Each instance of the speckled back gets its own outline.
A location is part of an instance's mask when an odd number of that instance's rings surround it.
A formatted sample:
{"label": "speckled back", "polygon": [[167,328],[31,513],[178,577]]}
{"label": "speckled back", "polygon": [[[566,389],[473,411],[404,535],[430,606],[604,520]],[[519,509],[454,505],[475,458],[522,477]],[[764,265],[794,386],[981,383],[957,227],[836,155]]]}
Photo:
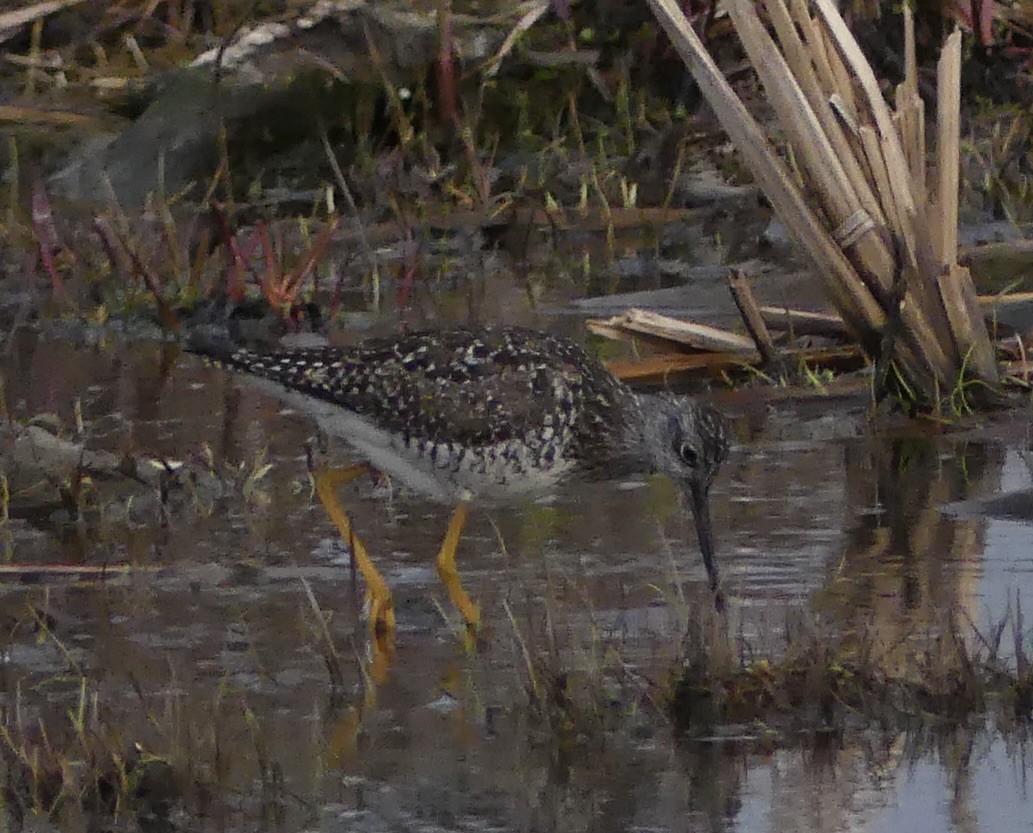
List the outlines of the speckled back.
{"label": "speckled back", "polygon": [[450,459],[445,465],[480,449],[524,467],[550,467],[560,459],[577,464],[583,456],[607,453],[600,447],[623,422],[623,411],[634,406],[635,396],[602,367],[601,363],[570,341],[523,328],[485,328],[414,332],[397,338],[369,340],[353,347],[326,347],[293,351],[254,352],[242,349],[215,356],[221,365],[255,374],[360,414],[397,437],[404,446]]}

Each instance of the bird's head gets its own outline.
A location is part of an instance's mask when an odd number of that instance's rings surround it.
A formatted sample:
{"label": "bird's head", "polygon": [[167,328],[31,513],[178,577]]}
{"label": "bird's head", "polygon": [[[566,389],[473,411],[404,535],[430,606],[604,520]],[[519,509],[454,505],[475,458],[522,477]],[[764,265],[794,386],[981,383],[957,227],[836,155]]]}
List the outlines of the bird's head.
{"label": "bird's head", "polygon": [[655,469],[666,474],[682,487],[691,505],[697,529],[701,551],[712,588],[717,591],[718,577],[715,565],[708,496],[711,485],[728,453],[729,443],[725,420],[716,410],[686,397],[660,396],[650,398],[652,406],[644,409],[646,439]]}
{"label": "bird's head", "polygon": [[665,473],[687,489],[699,491],[705,495],[727,456],[729,444],[725,420],[717,410],[686,397],[665,397],[656,397],[659,412],[647,418],[652,424],[650,443],[656,469]]}

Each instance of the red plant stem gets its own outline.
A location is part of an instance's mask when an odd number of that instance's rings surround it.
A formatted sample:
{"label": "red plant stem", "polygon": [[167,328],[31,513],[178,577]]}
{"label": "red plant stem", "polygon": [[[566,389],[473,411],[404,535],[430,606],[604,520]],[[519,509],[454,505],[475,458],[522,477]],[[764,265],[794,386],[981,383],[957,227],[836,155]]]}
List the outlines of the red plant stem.
{"label": "red plant stem", "polygon": [[41,261],[50,278],[53,295],[61,301],[67,301],[68,297],[65,284],[58,272],[54,253],[62,248],[59,242],[51,208],[47,195],[41,183],[35,182],[32,188],[31,206],[32,210],[32,225],[38,246]]}

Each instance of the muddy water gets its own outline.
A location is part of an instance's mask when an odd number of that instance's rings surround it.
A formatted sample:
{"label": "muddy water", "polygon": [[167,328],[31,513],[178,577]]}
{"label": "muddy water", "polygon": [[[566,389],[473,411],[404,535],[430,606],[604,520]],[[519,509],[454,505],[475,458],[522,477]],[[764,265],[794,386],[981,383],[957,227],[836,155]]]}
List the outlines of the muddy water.
{"label": "muddy water", "polygon": [[[788,748],[774,753],[754,726],[719,742],[675,737],[653,701],[674,659],[687,622],[708,597],[691,525],[664,482],[636,481],[576,487],[545,504],[481,508],[473,514],[459,555],[467,588],[482,606],[487,632],[477,651],[464,650],[431,564],[447,519],[442,508],[362,479],[343,492],[358,529],[395,593],[400,628],[392,652],[376,652],[359,617],[361,602],[345,549],[309,493],[303,447],[314,431],[304,419],[167,345],[88,347],[24,337],[3,363],[7,405],[17,418],[52,410],[70,424],[79,399],[89,446],[183,461],[209,448],[217,469],[237,485],[212,501],[178,500],[165,518],[139,494],[98,483],[100,511],[78,525],[64,522],[60,509],[10,521],[9,550],[17,563],[133,563],[142,568],[120,578],[0,585],[0,707],[30,728],[42,720],[54,748],[74,748],[68,716],[88,679],[87,723],[112,749],[127,750],[135,743],[170,761],[181,774],[173,825],[188,829],[457,830],[612,831],[624,830],[1005,831],[1030,829],[1029,753],[1020,735],[989,725],[925,736],[855,732],[844,740],[783,739]],[[773,412],[731,404],[738,444],[714,491],[714,521],[734,627],[757,649],[777,651],[786,616],[815,610],[839,628],[874,627],[887,645],[903,645],[947,606],[959,606],[979,628],[991,624],[1033,579],[1027,471],[1018,454],[1025,428],[1014,419],[965,434],[870,436],[861,405],[817,401]],[[272,470],[245,489],[246,474],[266,460]],[[28,610],[50,618],[50,632],[41,634]],[[537,708],[527,693],[536,686],[552,708]],[[77,819],[57,813],[54,821],[73,830]],[[124,518],[128,493],[141,508]]]}

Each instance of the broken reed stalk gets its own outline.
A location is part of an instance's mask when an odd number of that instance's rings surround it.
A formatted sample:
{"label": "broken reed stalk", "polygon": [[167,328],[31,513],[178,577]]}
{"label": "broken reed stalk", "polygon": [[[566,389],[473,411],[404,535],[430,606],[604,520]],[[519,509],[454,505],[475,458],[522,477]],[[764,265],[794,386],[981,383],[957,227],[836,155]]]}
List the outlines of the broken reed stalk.
{"label": "broken reed stalk", "polygon": [[783,378],[788,378],[787,368],[777,347],[768,329],[760,308],[753,295],[746,276],[741,270],[732,269],[727,279],[734,301],[753,340],[766,366],[773,369]]}
{"label": "broken reed stalk", "polygon": [[[925,113],[917,88],[913,19],[905,7],[906,70],[893,112],[882,96],[876,76],[831,0],[765,0],[763,5],[772,25],[774,38],[759,18],[754,0],[728,0],[734,26],[772,104],[805,182],[795,179],[720,72],[674,0],[649,0],[652,8],[780,218],[814,260],[831,301],[868,354],[886,368],[891,360],[906,390],[913,392],[916,406],[932,408],[964,378],[984,382],[973,389],[990,395],[1000,382],[994,354],[969,273],[957,264],[958,139],[960,103],[960,32],[949,36],[939,64],[936,171],[926,176]],[[804,191],[817,197],[817,211],[805,201]]]}

